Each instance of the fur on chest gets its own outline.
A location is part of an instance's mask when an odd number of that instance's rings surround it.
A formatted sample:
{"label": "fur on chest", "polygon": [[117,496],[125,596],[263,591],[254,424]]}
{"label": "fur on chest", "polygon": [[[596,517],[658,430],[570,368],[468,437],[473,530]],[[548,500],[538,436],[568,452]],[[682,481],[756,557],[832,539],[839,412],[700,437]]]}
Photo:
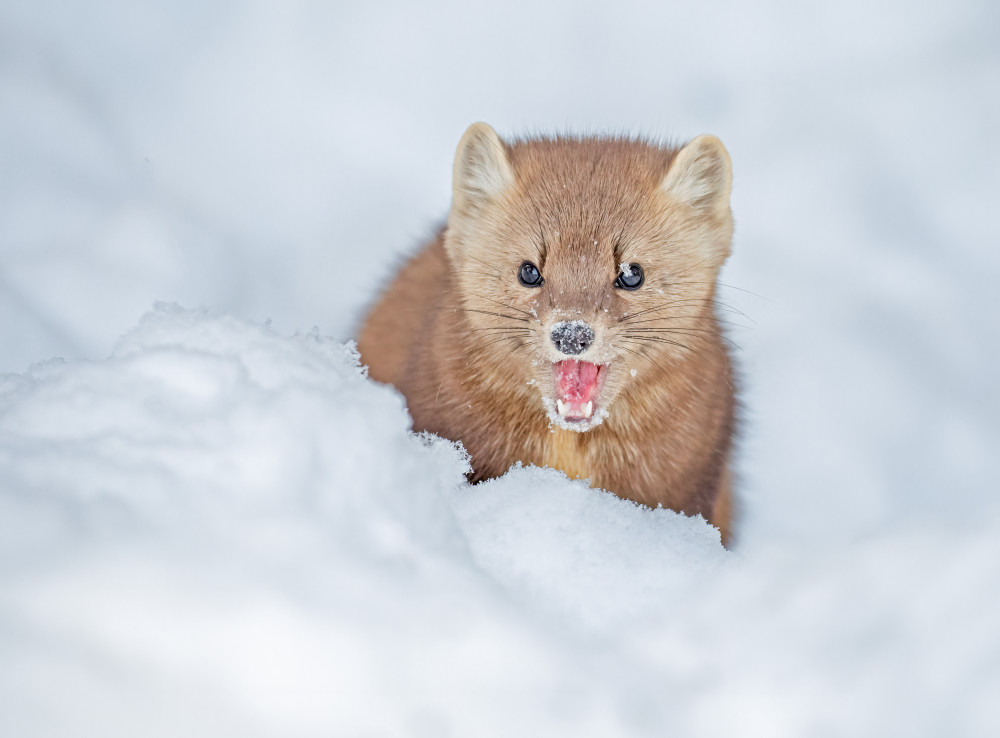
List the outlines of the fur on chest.
{"label": "fur on chest", "polygon": [[557,428],[547,434],[543,441],[542,458],[542,465],[563,471],[569,478],[586,479],[594,479],[597,471],[588,452],[588,447],[582,434]]}

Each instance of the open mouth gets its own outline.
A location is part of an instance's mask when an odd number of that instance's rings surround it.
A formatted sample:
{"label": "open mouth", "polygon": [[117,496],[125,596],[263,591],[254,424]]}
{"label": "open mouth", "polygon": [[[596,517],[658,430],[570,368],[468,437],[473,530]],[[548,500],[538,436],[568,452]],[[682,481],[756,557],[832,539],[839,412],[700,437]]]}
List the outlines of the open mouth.
{"label": "open mouth", "polygon": [[553,364],[555,387],[556,409],[559,416],[564,420],[572,422],[584,422],[592,419],[597,408],[597,401],[606,371],[606,366],[587,362],[567,359]]}

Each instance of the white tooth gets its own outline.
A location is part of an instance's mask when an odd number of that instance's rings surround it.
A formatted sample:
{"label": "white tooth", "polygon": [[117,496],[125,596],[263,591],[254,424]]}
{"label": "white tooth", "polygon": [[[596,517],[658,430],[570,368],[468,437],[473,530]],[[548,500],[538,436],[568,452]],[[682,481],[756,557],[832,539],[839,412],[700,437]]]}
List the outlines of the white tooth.
{"label": "white tooth", "polygon": [[584,406],[583,411],[584,417],[589,418],[591,417],[593,410],[593,402],[588,400],[588,403]]}
{"label": "white tooth", "polygon": [[557,398],[557,411],[560,416],[566,416],[568,409],[567,405],[561,400]]}

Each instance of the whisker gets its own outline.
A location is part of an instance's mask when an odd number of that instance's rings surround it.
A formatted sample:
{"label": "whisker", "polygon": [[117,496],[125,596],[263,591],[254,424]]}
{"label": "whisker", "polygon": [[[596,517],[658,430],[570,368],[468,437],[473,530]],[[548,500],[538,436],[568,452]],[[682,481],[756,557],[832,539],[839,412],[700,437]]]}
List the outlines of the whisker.
{"label": "whisker", "polygon": [[453,247],[468,258],[478,262],[489,268],[497,277],[501,277],[500,271],[492,264],[488,262],[478,258],[461,249],[456,246]]}
{"label": "whisker", "polygon": [[470,329],[474,332],[481,331],[514,331],[526,334],[530,334],[533,330],[527,327],[513,326],[488,326],[486,327],[476,328]]}
{"label": "whisker", "polygon": [[501,278],[501,275],[498,273],[490,273],[468,270],[467,270],[462,273],[473,275],[492,278],[493,277]]}
{"label": "whisker", "polygon": [[619,319],[619,322],[630,322],[635,318],[645,314],[666,310],[673,307],[689,307],[701,305],[707,305],[710,301],[715,308],[737,314],[745,318],[755,325],[757,324],[749,315],[715,298],[706,298],[704,299],[671,301],[657,306],[626,315]]}
{"label": "whisker", "polygon": [[769,299],[752,291],[729,284],[720,282],[683,280],[673,280],[673,284],[712,285],[716,285],[728,289],[739,291],[762,300],[766,301]]}
{"label": "whisker", "polygon": [[698,299],[692,299],[671,300],[637,312],[628,314],[618,320],[623,321],[648,313],[668,309],[668,308],[681,306],[685,307],[709,304],[710,298]]}
{"label": "whisker", "polygon": [[467,308],[456,308],[457,311],[490,315],[516,321],[528,323],[530,321],[526,319],[490,311],[479,310]]}
{"label": "whisker", "polygon": [[515,336],[507,335],[508,336],[503,336],[490,341],[487,341],[481,344],[484,347],[488,346],[504,341],[520,341],[523,339],[519,336]]}
{"label": "whisker", "polygon": [[694,352],[689,346],[685,344],[660,337],[638,336],[622,336],[621,340],[636,342],[645,341],[650,342],[670,344],[683,348],[690,352]]}
{"label": "whisker", "polygon": [[[686,319],[694,321],[699,320],[704,318],[704,314],[700,312],[671,312],[670,314],[664,315],[654,315],[643,320],[637,320],[627,319],[617,321],[625,325],[637,324],[667,320],[675,320]],[[686,308],[674,308],[678,310],[688,309]]]}
{"label": "whisker", "polygon": [[693,327],[686,327],[682,328],[629,328],[625,334],[646,333],[687,333],[690,335],[697,333],[706,333],[712,335],[718,335],[718,331]]}
{"label": "whisker", "polygon": [[657,333],[664,333],[678,335],[685,335],[706,340],[705,334],[712,336],[716,336],[720,339],[726,342],[735,348],[742,351],[742,349],[736,342],[719,332],[706,329],[692,328],[681,329],[656,329],[652,328],[630,329],[631,332],[638,331]]}
{"label": "whisker", "polygon": [[617,348],[623,351],[625,351],[636,356],[640,358],[645,358],[645,356],[634,350],[623,346],[618,346]]}
{"label": "whisker", "polygon": [[470,296],[471,296],[483,299],[506,308],[510,309],[533,318],[536,317],[528,311],[523,310],[484,295],[481,295],[473,292]]}
{"label": "whisker", "polygon": [[[699,315],[670,315],[666,316],[662,316],[635,321],[621,321],[627,326],[666,321],[682,320],[686,319],[693,320],[699,318]],[[750,329],[750,327],[739,323],[722,319],[716,318],[715,322],[736,327],[743,329]]]}
{"label": "whisker", "polygon": [[751,317],[742,311],[725,303],[716,300],[715,307],[733,313],[737,314],[745,318],[755,325],[758,325]]}

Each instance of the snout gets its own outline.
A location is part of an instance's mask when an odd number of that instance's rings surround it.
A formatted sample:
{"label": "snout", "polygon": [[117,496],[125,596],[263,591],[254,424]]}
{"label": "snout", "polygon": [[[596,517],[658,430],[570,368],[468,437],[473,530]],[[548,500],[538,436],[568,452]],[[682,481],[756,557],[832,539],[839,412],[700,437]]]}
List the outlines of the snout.
{"label": "snout", "polygon": [[586,322],[579,320],[572,321],[561,321],[554,324],[550,331],[550,337],[557,350],[564,354],[573,356],[581,354],[589,348],[594,341],[595,336],[593,328]]}

